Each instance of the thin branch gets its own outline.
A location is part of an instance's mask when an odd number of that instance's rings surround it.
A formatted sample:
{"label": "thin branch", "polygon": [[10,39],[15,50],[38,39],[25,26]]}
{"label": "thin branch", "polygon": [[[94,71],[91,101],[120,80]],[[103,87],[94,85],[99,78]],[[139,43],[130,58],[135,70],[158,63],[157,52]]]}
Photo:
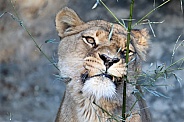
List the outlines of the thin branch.
{"label": "thin branch", "polygon": [[[178,47],[177,44],[181,36],[182,35],[179,35],[174,46],[173,52],[171,58],[171,62],[172,64],[173,60],[176,50],[181,46],[184,41],[184,40],[182,41],[180,42],[182,43],[179,43]],[[177,46],[177,47],[176,48],[176,46]]]}
{"label": "thin branch", "polygon": [[180,0],[181,7],[181,11],[183,15],[183,4],[182,0]]}
{"label": "thin branch", "polygon": [[[55,62],[54,64],[49,57],[43,52],[40,46],[39,46],[34,38],[30,32],[24,24],[24,22],[20,19],[18,14],[12,1],[13,0],[10,0],[11,4],[16,15],[15,17],[13,14],[12,14],[8,12],[5,12],[11,15],[13,19],[17,21],[23,28],[31,38],[37,48],[44,56],[44,58],[45,56],[47,60],[52,63],[52,64],[55,68],[59,70],[59,69],[56,64],[55,66]],[[0,17],[3,15],[4,15],[3,13]]]}
{"label": "thin branch", "polygon": [[152,10],[149,12],[136,23],[133,25],[133,27],[139,24],[144,20],[147,18],[145,17],[147,17],[151,14],[156,10],[161,7],[167,3],[171,1],[172,0],[168,0],[166,1]]}
{"label": "thin branch", "polygon": [[100,2],[110,13],[119,24],[125,28],[126,28],[124,24],[122,24],[122,23],[114,14],[106,5],[102,0],[100,0]]}

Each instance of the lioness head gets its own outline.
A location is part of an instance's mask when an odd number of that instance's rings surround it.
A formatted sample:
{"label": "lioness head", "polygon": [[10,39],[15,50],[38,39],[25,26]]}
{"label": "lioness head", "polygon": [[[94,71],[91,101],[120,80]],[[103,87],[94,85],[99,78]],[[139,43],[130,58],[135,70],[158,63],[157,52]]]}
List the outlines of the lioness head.
{"label": "lioness head", "polygon": [[[126,66],[130,64],[130,70],[135,70],[137,60],[141,59],[145,60],[146,55],[146,51],[148,47],[148,33],[146,29],[138,30],[132,30],[131,35],[131,39],[129,47],[129,62],[127,65],[125,62],[127,47],[127,30],[123,27],[117,24],[110,23],[102,20],[98,20],[92,21],[86,23],[82,21],[74,11],[68,8],[64,8],[57,14],[56,19],[56,27],[61,40],[59,47],[59,60],[58,65],[61,72],[61,76],[68,77],[72,78],[71,84],[78,84],[77,87],[80,87],[80,91],[86,96],[92,96],[96,99],[105,98],[110,99],[114,97],[116,93],[118,86],[122,84],[124,76],[128,73]],[[74,86],[72,89],[76,89]]]}

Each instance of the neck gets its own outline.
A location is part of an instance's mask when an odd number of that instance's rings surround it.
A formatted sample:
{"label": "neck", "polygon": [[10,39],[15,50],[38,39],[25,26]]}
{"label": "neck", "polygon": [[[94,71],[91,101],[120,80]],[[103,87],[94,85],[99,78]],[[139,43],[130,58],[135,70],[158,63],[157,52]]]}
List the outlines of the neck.
{"label": "neck", "polygon": [[84,98],[78,101],[78,113],[79,121],[90,122],[88,121],[95,122],[105,122],[108,120],[114,121],[119,119],[113,115],[120,115],[121,111],[120,101],[119,103],[118,100],[108,100],[101,98],[100,100],[96,101],[93,97],[89,97],[88,99]]}
{"label": "neck", "polygon": [[[81,90],[83,86],[81,82],[75,82],[75,84],[72,82],[71,81],[68,85],[71,94],[74,100],[75,100],[76,106],[75,105],[77,112],[76,110],[78,121],[81,122],[107,122],[107,120],[111,120],[112,122],[117,121],[117,117],[118,115],[121,116],[121,112],[122,112],[121,108],[122,102],[122,86],[119,86],[116,91],[117,91],[117,95],[110,99],[100,98],[99,100],[92,96],[90,96],[82,92],[81,91]],[[114,118],[116,119],[111,119]]]}

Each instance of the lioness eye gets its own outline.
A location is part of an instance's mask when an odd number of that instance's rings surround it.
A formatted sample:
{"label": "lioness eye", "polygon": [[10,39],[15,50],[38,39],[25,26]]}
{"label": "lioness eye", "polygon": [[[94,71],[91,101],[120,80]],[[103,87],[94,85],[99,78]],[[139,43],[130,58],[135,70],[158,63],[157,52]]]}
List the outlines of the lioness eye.
{"label": "lioness eye", "polygon": [[96,44],[94,38],[88,36],[86,37],[83,36],[82,38],[85,43],[89,44],[94,47],[95,45],[96,47]]}
{"label": "lioness eye", "polygon": [[[122,52],[122,54],[125,58],[127,50],[125,48]],[[136,53],[132,51],[132,50],[129,50],[129,56],[135,55],[133,54]]]}
{"label": "lioness eye", "polygon": [[134,54],[134,52],[130,50],[129,52],[129,56],[135,55]]}

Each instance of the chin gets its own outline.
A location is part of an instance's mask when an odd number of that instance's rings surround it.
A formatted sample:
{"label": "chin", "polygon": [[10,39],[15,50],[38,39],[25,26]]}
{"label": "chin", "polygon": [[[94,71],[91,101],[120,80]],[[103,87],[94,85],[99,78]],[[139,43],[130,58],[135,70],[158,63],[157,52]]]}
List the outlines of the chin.
{"label": "chin", "polygon": [[101,99],[102,97],[102,99],[106,99],[108,100],[113,99],[116,95],[116,86],[112,80],[106,77],[100,76],[96,77],[93,77],[86,80],[82,89],[82,91],[86,98],[87,97],[92,97],[96,99],[97,101]]}

